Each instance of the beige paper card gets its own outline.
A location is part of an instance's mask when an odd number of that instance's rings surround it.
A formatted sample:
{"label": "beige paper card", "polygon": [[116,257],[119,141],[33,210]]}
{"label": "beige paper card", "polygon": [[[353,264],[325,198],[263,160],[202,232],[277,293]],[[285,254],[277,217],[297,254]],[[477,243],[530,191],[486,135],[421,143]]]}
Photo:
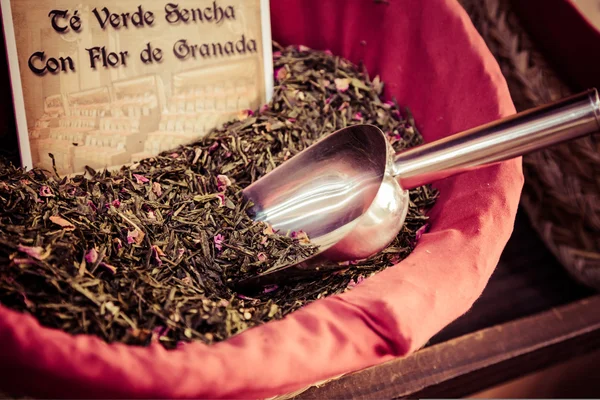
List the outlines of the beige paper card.
{"label": "beige paper card", "polygon": [[241,110],[258,108],[271,99],[273,84],[269,0],[134,0],[1,0],[22,162],[25,168],[40,167],[52,170],[52,160],[48,154],[53,154],[59,174],[81,173],[86,165],[97,169],[114,167],[140,160],[194,141],[225,122],[236,118]]}

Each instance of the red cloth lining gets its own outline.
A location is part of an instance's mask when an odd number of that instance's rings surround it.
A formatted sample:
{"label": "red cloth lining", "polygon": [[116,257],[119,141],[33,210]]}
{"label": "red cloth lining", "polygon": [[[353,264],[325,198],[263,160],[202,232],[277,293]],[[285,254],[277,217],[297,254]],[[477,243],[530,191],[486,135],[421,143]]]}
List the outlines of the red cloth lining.
{"label": "red cloth lining", "polygon": [[[366,280],[348,293],[320,300],[279,321],[251,329],[236,337],[210,347],[197,343],[169,353],[158,345],[148,348],[134,348],[119,344],[109,345],[92,336],[72,336],[40,326],[34,319],[0,307],[0,391],[26,390],[29,395],[45,397],[120,398],[190,397],[195,398],[264,398],[298,389],[320,380],[366,367],[414,352],[441,329],[468,310],[484,288],[512,231],[523,180],[520,158],[438,182],[441,196],[432,212],[431,231],[423,236],[416,250],[400,264]],[[515,113],[506,84],[498,66],[456,0],[397,0],[381,5],[368,0],[337,1],[333,0],[272,0],[273,38],[282,44],[300,44],[328,50],[357,62],[363,59],[372,77],[379,73],[387,84],[386,95],[394,95],[400,104],[411,107],[420,130],[429,141]]]}

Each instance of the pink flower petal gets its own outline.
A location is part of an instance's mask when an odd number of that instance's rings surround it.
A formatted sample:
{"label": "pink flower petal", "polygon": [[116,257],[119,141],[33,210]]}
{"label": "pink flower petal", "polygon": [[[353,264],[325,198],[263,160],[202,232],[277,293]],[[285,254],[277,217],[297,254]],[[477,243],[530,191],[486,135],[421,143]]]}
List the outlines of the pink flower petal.
{"label": "pink flower petal", "polygon": [[217,197],[219,201],[219,207],[223,207],[225,203],[225,198],[224,194],[218,192]]}
{"label": "pink flower petal", "polygon": [[244,109],[246,110],[241,110],[238,114],[238,118],[241,122],[242,121],[246,119],[250,116],[251,116],[255,115],[253,111],[249,109]]}
{"label": "pink flower petal", "polygon": [[59,216],[53,216],[49,217],[50,221],[62,227],[66,230],[74,230],[75,226],[70,222],[63,218]]}
{"label": "pink flower petal", "polygon": [[217,142],[213,143],[209,148],[209,153],[211,153],[216,150],[219,146],[219,143]]}
{"label": "pink flower petal", "polygon": [[263,231],[263,234],[268,235],[273,235],[275,233],[271,225],[264,223],[267,225]]}
{"label": "pink flower petal", "polygon": [[260,109],[260,113],[263,113],[269,110],[269,104],[264,104]]}
{"label": "pink flower petal", "polygon": [[98,253],[96,249],[94,248],[92,248],[86,253],[85,258],[86,262],[92,264],[94,264],[98,259]]}
{"label": "pink flower petal", "polygon": [[120,200],[117,199],[115,200],[111,203],[115,208],[119,208],[121,204]]}
{"label": "pink flower petal", "polygon": [[298,49],[300,52],[305,52],[310,50],[310,48],[306,46],[302,45],[300,45],[299,44]]}
{"label": "pink flower petal", "polygon": [[160,257],[161,256],[165,256],[164,252],[158,247],[159,246],[154,245],[152,247],[152,252],[154,257],[157,262],[158,265],[162,265],[162,261]]}
{"label": "pink flower petal", "polygon": [[52,191],[48,186],[41,186],[39,192],[40,196],[43,197],[55,197],[55,196]]}
{"label": "pink flower petal", "polygon": [[329,50],[327,49],[323,52],[327,55],[331,56],[334,54]]}
{"label": "pink flower petal", "polygon": [[259,253],[258,253],[257,257],[259,261],[263,262],[267,260],[267,257],[265,253],[261,252]]}
{"label": "pink flower petal", "polygon": [[96,212],[97,210],[97,206],[92,202],[94,201],[88,200],[87,204],[92,210],[92,211]]}
{"label": "pink flower petal", "polygon": [[160,197],[161,195],[162,197],[162,188],[159,182],[153,182],[152,186],[152,190],[155,195]]}
{"label": "pink flower petal", "polygon": [[162,337],[166,337],[170,330],[168,327],[157,327],[153,329],[152,334],[152,339],[150,339],[154,342],[158,342]]}
{"label": "pink flower petal", "polygon": [[355,287],[364,281],[365,278],[362,275],[358,277],[356,281],[355,281],[352,279],[347,286],[347,289],[351,289]]}
{"label": "pink flower petal", "polygon": [[306,233],[302,231],[297,231],[299,232],[292,232],[291,237],[294,239],[299,239],[297,240],[301,243],[310,243],[310,241],[307,234]]}
{"label": "pink flower petal", "polygon": [[350,80],[346,78],[337,78],[333,81],[335,82],[336,89],[341,92],[344,92],[348,90],[350,82]]}
{"label": "pink flower petal", "polygon": [[279,288],[278,285],[272,285],[264,288],[263,293],[264,294],[270,293],[275,291]]}
{"label": "pink flower petal", "polygon": [[362,112],[357,112],[353,117],[354,120],[362,120],[363,118],[363,117],[361,113]]}
{"label": "pink flower petal", "polygon": [[275,79],[276,77],[277,81],[281,81],[285,80],[288,74],[287,69],[286,71],[285,67],[282,67],[275,70]]}
{"label": "pink flower petal", "polygon": [[344,102],[338,107],[338,111],[341,111],[348,107],[348,102]]}
{"label": "pink flower petal", "polygon": [[273,52],[273,58],[280,58],[282,55],[281,51],[277,51]]}
{"label": "pink flower petal", "polygon": [[223,175],[218,175],[217,178],[217,183],[218,189],[220,192],[224,191],[227,187],[232,185],[232,183],[230,179],[227,176]]}
{"label": "pink flower petal", "polygon": [[141,244],[144,238],[145,234],[140,230],[136,228],[135,230],[131,231],[128,232],[127,237],[127,242],[130,244]]}
{"label": "pink flower petal", "polygon": [[145,177],[142,175],[137,174],[133,174],[133,176],[138,184],[143,184],[149,182],[149,179]]}
{"label": "pink flower petal", "polygon": [[117,270],[117,268],[107,263],[103,262],[100,265],[105,268],[109,270],[113,275],[116,274]]}
{"label": "pink flower petal", "polygon": [[117,250],[119,250],[123,247],[122,242],[119,238],[115,238],[113,241],[117,244]]}
{"label": "pink flower petal", "polygon": [[222,250],[222,244],[224,241],[224,236],[220,234],[219,234],[214,237],[214,240],[215,246],[218,250]]}
{"label": "pink flower petal", "polygon": [[22,252],[26,254],[35,259],[40,260],[42,259],[42,255],[43,249],[42,247],[31,247],[22,245],[18,245],[18,251]]}
{"label": "pink flower petal", "polygon": [[417,230],[415,238],[415,241],[419,241],[421,239],[422,235],[428,231],[430,225],[431,224],[427,223]]}

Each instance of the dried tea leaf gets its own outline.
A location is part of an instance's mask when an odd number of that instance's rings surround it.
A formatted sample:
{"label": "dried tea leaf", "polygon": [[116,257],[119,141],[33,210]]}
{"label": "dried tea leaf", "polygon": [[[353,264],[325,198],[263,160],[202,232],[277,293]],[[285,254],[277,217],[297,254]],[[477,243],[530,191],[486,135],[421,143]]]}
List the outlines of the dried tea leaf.
{"label": "dried tea leaf", "polygon": [[384,131],[397,152],[423,143],[409,110],[400,109],[397,103],[379,98],[384,85],[378,77],[372,80],[357,66],[329,53],[293,46],[282,48],[275,44],[274,61],[277,80],[272,101],[257,110],[247,110],[194,143],[184,145],[116,171],[96,171],[88,167],[85,175],[60,178],[37,169],[28,172],[0,161],[0,304],[33,315],[41,324],[75,334],[94,334],[106,341],[144,346],[156,342],[167,348],[175,348],[179,343],[197,340],[212,345],[255,326],[284,317],[315,300],[349,290],[366,277],[402,261],[414,248],[420,236],[427,234],[427,209],[436,201],[437,193],[427,186],[411,190],[409,209],[402,231],[386,249],[373,257],[343,265],[344,269],[290,284],[271,286],[250,298],[231,289],[231,282],[284,266],[314,254],[315,248],[303,232],[276,232],[267,224],[254,222],[246,213],[250,206],[240,193],[248,185],[331,132],[356,124],[374,124]]}

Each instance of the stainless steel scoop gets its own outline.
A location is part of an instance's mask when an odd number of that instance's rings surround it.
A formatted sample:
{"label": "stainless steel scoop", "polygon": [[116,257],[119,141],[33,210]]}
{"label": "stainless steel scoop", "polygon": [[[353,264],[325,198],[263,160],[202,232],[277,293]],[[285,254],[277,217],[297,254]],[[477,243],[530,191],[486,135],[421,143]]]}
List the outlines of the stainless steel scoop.
{"label": "stainless steel scoop", "polygon": [[281,165],[242,191],[245,197],[254,203],[251,213],[254,219],[266,222],[281,233],[304,231],[319,249],[317,254],[297,264],[266,272],[258,276],[236,283],[242,289],[271,284],[333,268],[341,268],[341,262],[364,259],[384,249],[396,237],[404,223],[408,208],[409,196],[408,190],[475,168],[487,166],[565,141],[600,131],[600,101],[596,88],[586,92],[399,153],[395,154],[383,132],[375,126],[359,125],[346,128],[329,135]]}

